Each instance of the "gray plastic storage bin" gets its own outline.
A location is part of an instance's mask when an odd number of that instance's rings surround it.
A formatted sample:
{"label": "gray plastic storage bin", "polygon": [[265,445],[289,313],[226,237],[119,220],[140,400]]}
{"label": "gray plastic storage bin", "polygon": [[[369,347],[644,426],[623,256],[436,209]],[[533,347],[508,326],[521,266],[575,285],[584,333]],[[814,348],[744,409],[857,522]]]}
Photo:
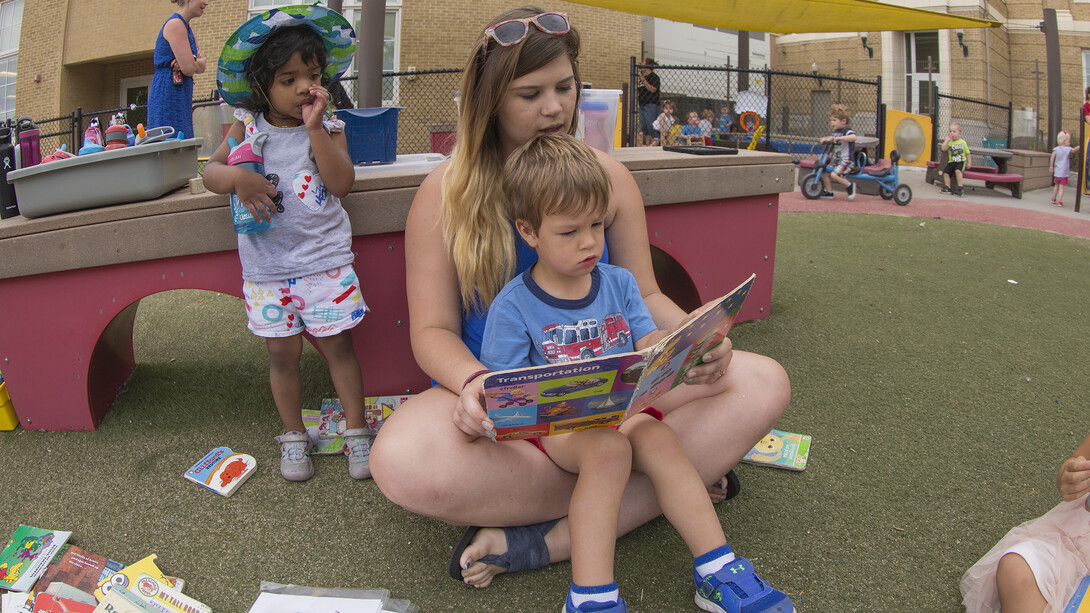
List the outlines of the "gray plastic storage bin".
{"label": "gray plastic storage bin", "polygon": [[138,145],[49,162],[9,172],[8,179],[14,186],[20,213],[27,218],[32,218],[122,203],[155,199],[168,192],[187,184],[189,179],[197,176],[197,151],[203,141],[198,138],[182,140],[170,140]]}

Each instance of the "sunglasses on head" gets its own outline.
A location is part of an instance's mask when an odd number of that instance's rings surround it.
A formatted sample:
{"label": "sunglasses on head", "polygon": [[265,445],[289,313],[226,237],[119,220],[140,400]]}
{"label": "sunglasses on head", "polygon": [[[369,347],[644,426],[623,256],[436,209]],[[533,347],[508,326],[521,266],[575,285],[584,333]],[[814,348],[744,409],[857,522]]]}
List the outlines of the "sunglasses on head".
{"label": "sunglasses on head", "polygon": [[494,39],[500,46],[512,46],[525,40],[529,33],[529,25],[532,24],[544,33],[556,35],[564,34],[570,31],[570,26],[567,13],[559,12],[545,12],[534,16],[525,18],[505,20],[489,27],[484,31],[486,51],[488,38]]}

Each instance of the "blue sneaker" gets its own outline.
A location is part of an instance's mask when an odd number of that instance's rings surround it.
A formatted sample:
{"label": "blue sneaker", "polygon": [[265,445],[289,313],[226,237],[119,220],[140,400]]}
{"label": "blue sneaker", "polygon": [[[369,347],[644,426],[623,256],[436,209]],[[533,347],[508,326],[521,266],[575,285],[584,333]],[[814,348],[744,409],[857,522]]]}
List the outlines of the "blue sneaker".
{"label": "blue sneaker", "polygon": [[577,608],[574,606],[569,593],[564,607],[561,613],[627,613],[627,608],[623,599],[620,599],[618,603],[612,604],[606,604],[595,602],[584,603],[581,607]]}
{"label": "blue sneaker", "polygon": [[793,603],[788,596],[770,586],[756,574],[748,560],[738,556],[734,560],[715,573],[702,578],[694,572],[694,579],[696,586],[695,604],[702,610],[714,613],[794,613]]}

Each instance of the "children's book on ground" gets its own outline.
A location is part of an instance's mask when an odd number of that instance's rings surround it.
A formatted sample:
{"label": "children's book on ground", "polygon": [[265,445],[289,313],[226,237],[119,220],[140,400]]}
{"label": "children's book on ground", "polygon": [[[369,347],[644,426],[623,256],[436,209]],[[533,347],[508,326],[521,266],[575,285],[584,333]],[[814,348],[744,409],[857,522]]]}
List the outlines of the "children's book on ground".
{"label": "children's book on ground", "polygon": [[1081,580],[1075,593],[1064,608],[1063,613],[1090,613],[1090,576],[1086,576]]}
{"label": "children's book on ground", "polygon": [[652,405],[655,400],[684,381],[685,374],[726,337],[756,277],[752,276],[728,294],[705,305],[683,326],[652,347],[640,351],[596,357],[615,345],[623,346],[634,340],[621,318],[606,318],[602,321],[586,320],[570,326],[557,326],[547,331],[541,345],[547,356],[556,356],[561,363],[496,372],[487,376],[484,383],[487,413],[495,426],[497,441],[512,440],[566,433],[591,427],[614,425]]}
{"label": "children's book on ground", "polygon": [[237,453],[226,447],[218,447],[210,452],[185,472],[184,477],[191,481],[223,496],[228,497],[256,471],[256,460],[248,454]]}
{"label": "children's book on ground", "polygon": [[123,586],[109,591],[99,602],[93,613],[160,613],[160,611],[140,598],[133,592]]}
{"label": "children's book on ground", "polygon": [[805,470],[811,443],[811,436],[794,433],[773,429],[750,451],[745,455],[742,461],[747,463],[774,467],[797,471]]}
{"label": "children's book on ground", "polygon": [[[363,590],[359,589],[320,588],[272,583],[263,581],[257,598],[247,613],[283,613],[289,611],[296,613],[323,613],[335,611],[339,613],[381,613],[384,609],[384,603],[389,602],[389,591],[384,589]],[[412,607],[403,611],[416,613],[416,608]]]}
{"label": "children's book on ground", "polygon": [[40,594],[46,591],[53,582],[60,582],[89,594],[93,594],[101,580],[103,571],[107,568],[108,561],[105,557],[85,550],[73,545],[68,545],[59,559],[50,564],[34,587],[35,592]]}
{"label": "children's book on ground", "polygon": [[135,584],[131,587],[131,591],[158,611],[166,613],[212,613],[211,608],[173,588],[167,581],[158,579],[146,573],[141,573],[137,578]]}
{"label": "children's book on ground", "polygon": [[15,531],[0,555],[0,589],[22,592],[30,590],[38,579],[44,574],[55,555],[71,536],[71,532],[42,529],[21,524]]}
{"label": "children's book on ground", "polygon": [[129,589],[141,575],[146,574],[160,580],[166,581],[166,578],[156,565],[157,554],[152,554],[123,568],[106,579],[100,581],[94,595],[101,602],[106,594],[115,589]]}
{"label": "children's book on ground", "polygon": [[[302,413],[303,421],[312,443],[311,454],[323,454],[342,453],[344,449],[343,437],[347,424],[343,407],[338,398],[326,398],[318,411],[304,409]],[[365,419],[368,426],[377,433],[386,419],[395,409],[412,396],[412,394],[395,396],[370,396],[365,398]]]}

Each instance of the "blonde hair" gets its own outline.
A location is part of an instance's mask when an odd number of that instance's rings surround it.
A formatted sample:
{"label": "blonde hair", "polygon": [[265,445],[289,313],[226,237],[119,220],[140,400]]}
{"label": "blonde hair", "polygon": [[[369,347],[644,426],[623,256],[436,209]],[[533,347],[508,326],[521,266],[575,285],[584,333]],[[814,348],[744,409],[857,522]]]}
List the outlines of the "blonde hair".
{"label": "blonde hair", "polygon": [[[513,276],[516,265],[515,235],[505,205],[501,185],[504,162],[501,150],[497,117],[511,81],[540,69],[559,57],[566,56],[571,60],[577,96],[580,83],[577,60],[580,46],[578,33],[573,29],[562,35],[546,34],[531,24],[525,41],[506,47],[489,41],[482,32],[473,48],[463,75],[456,141],[449,166],[442,180],[441,222],[443,237],[457,274],[463,308],[466,313],[486,309],[504,284]],[[489,26],[510,19],[530,17],[542,13],[542,9],[530,6],[512,10],[493,19]],[[569,121],[569,133],[575,133],[575,109]]]}
{"label": "blonde hair", "polygon": [[843,104],[832,104],[829,110],[829,116],[842,120],[846,122],[850,120],[849,108]]}
{"label": "blonde hair", "polygon": [[511,219],[525,221],[536,233],[546,215],[584,213],[605,217],[611,194],[611,183],[608,173],[597,157],[593,149],[568,134],[537,136],[511,154],[505,166],[502,187]]}
{"label": "blonde hair", "polygon": [[1070,137],[1070,133],[1065,130],[1061,130],[1057,136],[1057,142],[1062,145],[1069,146],[1071,141]]}

